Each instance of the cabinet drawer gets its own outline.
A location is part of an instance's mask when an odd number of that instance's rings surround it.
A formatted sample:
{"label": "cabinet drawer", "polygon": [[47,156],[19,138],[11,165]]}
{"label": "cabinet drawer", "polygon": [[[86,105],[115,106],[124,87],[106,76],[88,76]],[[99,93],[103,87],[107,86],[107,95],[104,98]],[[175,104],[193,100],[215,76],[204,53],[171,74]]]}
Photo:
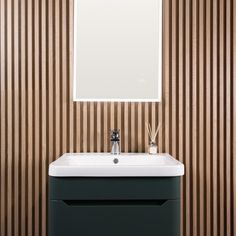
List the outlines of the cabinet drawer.
{"label": "cabinet drawer", "polygon": [[101,201],[89,200],[84,201],[82,200],[50,200],[50,222],[49,235],[52,236],[96,236],[128,236],[132,235],[139,236],[179,236],[180,206],[179,200],[139,200],[135,201],[127,200],[120,200],[116,201],[112,200],[99,200]]}
{"label": "cabinet drawer", "polygon": [[180,177],[161,177],[156,178],[150,177],[142,178],[138,177],[128,178],[122,177],[124,178],[110,178],[95,178],[61,177],[60,178],[54,177],[50,177],[50,185],[49,198],[56,200],[100,200],[111,199],[118,200],[123,199],[127,200],[129,199],[136,200],[143,199],[141,200],[150,199],[179,199],[180,195]]}

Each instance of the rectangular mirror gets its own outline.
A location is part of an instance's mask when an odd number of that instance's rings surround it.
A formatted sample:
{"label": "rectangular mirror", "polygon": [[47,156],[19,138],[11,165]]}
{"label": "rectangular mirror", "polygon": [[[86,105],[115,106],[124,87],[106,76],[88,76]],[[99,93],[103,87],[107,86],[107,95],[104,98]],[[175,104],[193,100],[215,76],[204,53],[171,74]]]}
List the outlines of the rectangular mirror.
{"label": "rectangular mirror", "polygon": [[73,85],[74,101],[161,101],[162,72],[162,0],[74,0],[74,79]]}

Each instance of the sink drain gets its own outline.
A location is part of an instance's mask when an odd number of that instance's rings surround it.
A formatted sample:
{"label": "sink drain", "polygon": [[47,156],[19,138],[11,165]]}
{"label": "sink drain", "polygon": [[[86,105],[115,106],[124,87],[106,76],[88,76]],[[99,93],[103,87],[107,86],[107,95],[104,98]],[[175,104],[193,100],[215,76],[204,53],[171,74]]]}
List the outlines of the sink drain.
{"label": "sink drain", "polygon": [[120,161],[116,158],[113,160],[114,164],[116,164]]}

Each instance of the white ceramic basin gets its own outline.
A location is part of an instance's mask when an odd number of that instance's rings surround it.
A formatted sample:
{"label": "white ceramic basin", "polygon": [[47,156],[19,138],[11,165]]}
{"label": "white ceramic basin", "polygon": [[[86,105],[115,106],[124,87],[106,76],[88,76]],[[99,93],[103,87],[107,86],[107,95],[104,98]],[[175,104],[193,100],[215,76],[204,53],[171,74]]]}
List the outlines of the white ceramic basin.
{"label": "white ceramic basin", "polygon": [[135,177],[142,176],[180,176],[184,174],[184,165],[180,162],[175,159],[168,154],[163,153],[163,154],[152,155],[140,153],[123,153],[120,155],[112,155],[108,153],[66,153],[55,161],[50,164],[49,169],[49,175],[57,177],[74,177],[78,176],[95,177],[102,177],[107,176],[114,177],[131,176]]}

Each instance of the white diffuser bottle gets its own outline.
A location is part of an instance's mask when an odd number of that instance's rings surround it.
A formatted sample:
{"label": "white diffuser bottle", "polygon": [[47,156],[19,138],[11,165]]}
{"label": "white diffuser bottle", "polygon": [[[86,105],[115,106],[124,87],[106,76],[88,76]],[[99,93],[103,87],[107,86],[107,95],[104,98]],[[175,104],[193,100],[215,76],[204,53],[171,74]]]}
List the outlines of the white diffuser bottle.
{"label": "white diffuser bottle", "polygon": [[156,143],[155,143],[151,141],[149,145],[149,154],[157,154],[158,151]]}
{"label": "white diffuser bottle", "polygon": [[149,154],[157,154],[158,150],[158,148],[156,144],[156,137],[158,133],[161,126],[161,124],[159,124],[156,130],[151,128],[151,125],[146,123],[146,126],[147,130],[150,140],[149,146],[148,149]]}

